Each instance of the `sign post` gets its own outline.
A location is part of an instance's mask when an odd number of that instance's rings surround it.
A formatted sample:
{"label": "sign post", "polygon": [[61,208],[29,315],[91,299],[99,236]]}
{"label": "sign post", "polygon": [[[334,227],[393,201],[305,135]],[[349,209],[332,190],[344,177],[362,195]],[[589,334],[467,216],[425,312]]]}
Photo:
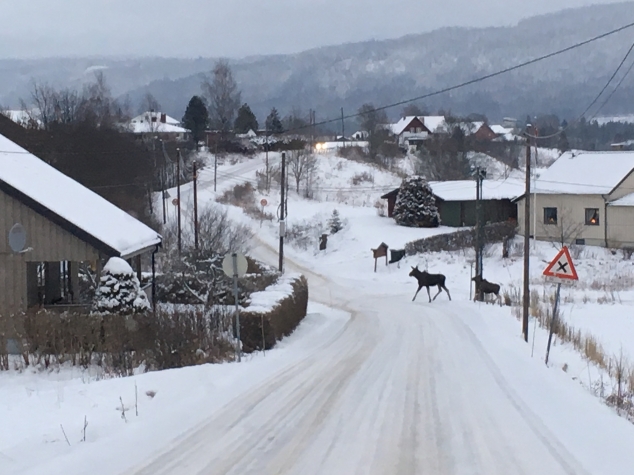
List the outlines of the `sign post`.
{"label": "sign post", "polygon": [[267,206],[268,202],[267,200],[263,198],[260,202],[262,208],[261,211],[260,227],[262,227],[262,225],[264,214],[264,207]]}
{"label": "sign post", "polygon": [[248,266],[248,263],[244,255],[234,252],[234,253],[226,255],[222,264],[223,270],[226,275],[233,278],[233,289],[235,304],[235,333],[237,341],[237,356],[238,362],[241,362],[241,348],[239,308],[238,278],[246,274]]}
{"label": "sign post", "polygon": [[543,275],[553,281],[557,282],[557,286],[550,327],[545,360],[546,366],[548,363],[550,350],[553,336],[557,321],[560,296],[560,291],[562,282],[573,282],[578,281],[578,275],[569,252],[568,248],[564,246],[543,272]]}

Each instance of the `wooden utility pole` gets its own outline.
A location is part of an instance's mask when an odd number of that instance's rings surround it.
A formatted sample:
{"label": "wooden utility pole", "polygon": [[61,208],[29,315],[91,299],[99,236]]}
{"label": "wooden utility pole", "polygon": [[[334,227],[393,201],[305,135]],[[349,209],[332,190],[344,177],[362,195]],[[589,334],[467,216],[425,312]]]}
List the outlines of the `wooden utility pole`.
{"label": "wooden utility pole", "polygon": [[180,164],[181,158],[180,147],[177,150],[177,171],[176,175],[177,181],[177,216],[178,238],[178,250],[180,256],[182,248],[181,237],[181,205],[180,182]]}
{"label": "wooden utility pole", "polygon": [[[525,202],[524,217],[524,246],[523,291],[522,335],[525,341],[528,342],[529,322],[530,290],[530,275],[529,271],[530,253],[530,225],[531,221],[530,210],[531,184],[531,160],[530,137],[528,133],[526,135],[526,155],[525,178],[525,191],[524,198]],[[530,126],[527,123],[527,133]]]}
{"label": "wooden utility pole", "polygon": [[217,190],[217,164],[218,144],[218,138],[216,137],[215,147],[214,160],[214,192],[218,191]]}
{"label": "wooden utility pole", "polygon": [[280,214],[280,225],[279,248],[279,271],[283,274],[283,248],[284,244],[285,224],[285,193],[286,157],[286,153],[282,151],[281,170],[281,191]]}
{"label": "wooden utility pole", "polygon": [[193,189],[194,211],[194,240],[195,250],[198,251],[198,217],[197,194],[197,164],[195,160],[193,162]]}
{"label": "wooden utility pole", "polygon": [[342,107],[341,109],[341,116],[342,134],[342,139],[344,147],[345,147],[345,135],[344,116],[344,111]]}

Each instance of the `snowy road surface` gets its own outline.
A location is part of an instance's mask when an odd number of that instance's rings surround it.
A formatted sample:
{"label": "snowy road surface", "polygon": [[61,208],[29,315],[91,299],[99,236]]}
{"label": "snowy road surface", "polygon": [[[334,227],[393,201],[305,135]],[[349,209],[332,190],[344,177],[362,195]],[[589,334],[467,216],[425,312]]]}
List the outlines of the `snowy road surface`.
{"label": "snowy road surface", "polygon": [[[634,461],[631,449],[634,438],[633,427],[583,391],[568,377],[546,369],[535,359],[526,358],[525,343],[514,341],[503,343],[495,332],[496,323],[481,318],[475,305],[462,301],[449,302],[443,293],[430,305],[422,292],[417,302],[411,302],[411,294],[381,294],[381,287],[364,289],[351,283],[330,281],[303,268],[295,268],[309,277],[312,299],[349,310],[354,315],[342,332],[324,343],[310,355],[236,399],[156,453],[156,457],[128,473],[141,474],[303,474],[480,474],[485,475],[536,474],[630,474]],[[264,260],[276,262],[273,251],[262,245],[255,253]]]}

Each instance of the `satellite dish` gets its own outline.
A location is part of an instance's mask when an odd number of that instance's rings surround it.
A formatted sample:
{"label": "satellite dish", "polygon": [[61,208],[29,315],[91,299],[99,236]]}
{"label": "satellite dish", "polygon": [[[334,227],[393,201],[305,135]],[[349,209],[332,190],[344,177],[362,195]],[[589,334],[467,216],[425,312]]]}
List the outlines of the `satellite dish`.
{"label": "satellite dish", "polygon": [[22,252],[26,246],[26,230],[21,224],[17,223],[10,229],[8,238],[10,247],[13,252],[18,253]]}

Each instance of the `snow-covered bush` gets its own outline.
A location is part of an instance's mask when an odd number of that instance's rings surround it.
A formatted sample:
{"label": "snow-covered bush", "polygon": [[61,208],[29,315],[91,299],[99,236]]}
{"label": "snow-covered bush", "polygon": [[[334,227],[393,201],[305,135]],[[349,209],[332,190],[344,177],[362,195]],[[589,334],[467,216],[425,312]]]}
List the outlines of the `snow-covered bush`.
{"label": "snow-covered bush", "polygon": [[99,284],[95,296],[94,305],[94,309],[97,313],[125,315],[136,314],[146,312],[151,308],[145,292],[141,288],[140,283],[134,271],[126,261],[117,257],[112,257],[103,269]]}
{"label": "snow-covered bush", "polygon": [[440,218],[432,190],[425,178],[421,176],[413,176],[404,179],[401,185],[395,205],[393,215],[395,220],[399,225],[413,227],[438,227],[440,222]]}
{"label": "snow-covered bush", "polygon": [[330,233],[334,235],[335,234],[343,229],[343,224],[340,218],[339,212],[335,209],[332,214],[328,222],[328,227],[330,231]]}

